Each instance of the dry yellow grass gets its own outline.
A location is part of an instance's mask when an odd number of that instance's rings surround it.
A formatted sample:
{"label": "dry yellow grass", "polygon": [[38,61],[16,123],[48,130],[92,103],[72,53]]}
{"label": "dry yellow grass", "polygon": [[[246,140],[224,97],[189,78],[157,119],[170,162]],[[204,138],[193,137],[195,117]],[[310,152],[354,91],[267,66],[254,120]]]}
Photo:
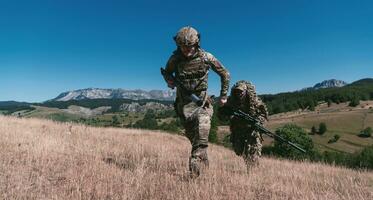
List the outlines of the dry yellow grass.
{"label": "dry yellow grass", "polygon": [[124,129],[104,128],[95,128],[72,124],[63,124],[45,120],[35,119],[22,119],[0,116],[0,199],[355,199],[373,199],[373,173],[357,171],[328,165],[286,161],[267,158],[262,158],[260,167],[247,173],[243,161],[229,150],[222,147],[213,145],[209,148],[210,168],[199,178],[192,180],[188,178],[187,164],[190,148],[188,142],[184,137],[149,131]]}

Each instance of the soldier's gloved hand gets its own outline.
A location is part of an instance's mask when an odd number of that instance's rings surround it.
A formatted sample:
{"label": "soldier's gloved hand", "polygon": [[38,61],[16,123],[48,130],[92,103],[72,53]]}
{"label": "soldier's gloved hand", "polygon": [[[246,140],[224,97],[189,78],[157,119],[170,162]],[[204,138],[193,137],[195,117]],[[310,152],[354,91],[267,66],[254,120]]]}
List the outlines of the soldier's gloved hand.
{"label": "soldier's gloved hand", "polygon": [[167,80],[168,87],[172,89],[176,88],[175,87],[175,85],[173,84],[175,84],[173,80]]}
{"label": "soldier's gloved hand", "polygon": [[220,96],[219,102],[219,106],[221,106],[221,107],[225,105],[227,102],[227,97],[222,96],[221,98]]}

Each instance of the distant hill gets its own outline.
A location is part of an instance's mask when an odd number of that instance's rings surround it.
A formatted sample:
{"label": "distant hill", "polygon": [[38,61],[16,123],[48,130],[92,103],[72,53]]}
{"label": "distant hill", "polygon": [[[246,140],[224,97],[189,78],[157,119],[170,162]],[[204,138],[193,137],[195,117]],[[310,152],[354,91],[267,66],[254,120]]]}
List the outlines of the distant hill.
{"label": "distant hill", "polygon": [[174,100],[176,96],[175,91],[170,90],[166,91],[160,90],[153,90],[149,91],[139,90],[112,89],[111,89],[90,88],[82,89],[70,91],[62,93],[51,101],[68,101],[73,100],[96,99],[129,99],[136,100],[145,99],[168,100]]}
{"label": "distant hill", "polygon": [[369,85],[373,84],[373,78],[364,78],[366,79],[362,79],[354,82],[349,85],[350,86],[356,86],[365,85]]}
{"label": "distant hill", "polygon": [[0,107],[15,106],[26,106],[32,104],[30,103],[25,102],[9,101],[0,101]]}
{"label": "distant hill", "polygon": [[9,101],[0,101],[0,111],[3,111],[4,114],[10,114],[19,111],[23,110],[27,110],[30,111],[34,109],[34,108],[30,106],[33,104],[25,102]]}
{"label": "distant hill", "polygon": [[300,91],[290,92],[275,94],[274,95],[270,94],[260,95],[263,101],[266,103],[270,113],[273,114],[295,110],[300,109],[308,109],[313,110],[316,105],[321,101],[339,103],[346,102],[354,100],[373,100],[373,78],[366,78],[354,82],[341,87],[324,88],[320,88],[316,90],[304,90]]}

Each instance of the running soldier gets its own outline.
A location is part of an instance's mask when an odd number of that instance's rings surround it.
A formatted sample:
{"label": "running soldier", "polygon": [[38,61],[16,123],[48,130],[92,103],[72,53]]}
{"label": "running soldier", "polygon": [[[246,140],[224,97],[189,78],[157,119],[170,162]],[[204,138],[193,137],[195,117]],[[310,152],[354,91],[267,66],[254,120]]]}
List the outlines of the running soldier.
{"label": "running soldier", "polygon": [[[228,72],[222,64],[211,54],[200,48],[200,34],[193,28],[188,26],[180,29],[174,38],[177,48],[170,57],[165,68],[166,74],[164,78],[170,88],[174,88],[175,84],[174,80],[167,78],[174,74],[176,79],[183,87],[177,87],[177,95],[174,106],[175,110],[185,129],[185,135],[190,141],[192,145],[191,155],[189,159],[189,169],[192,177],[199,177],[202,168],[208,167],[208,161],[207,150],[211,119],[213,112],[211,101],[207,93],[208,83],[208,72],[211,69],[219,75],[221,79],[221,86],[219,104],[224,105],[227,101],[227,94],[229,86],[229,81],[230,77]],[[189,94],[194,94],[203,101],[199,104],[192,101]]]}
{"label": "running soldier", "polygon": [[232,88],[230,97],[224,107],[220,107],[218,115],[220,119],[226,119],[229,117],[230,121],[230,129],[231,133],[230,137],[230,141],[236,154],[243,157],[247,165],[248,169],[259,164],[259,157],[261,156],[262,142],[262,138],[259,132],[257,132],[253,126],[246,121],[240,118],[233,116],[228,116],[225,109],[234,110],[240,110],[248,114],[253,117],[257,118],[263,124],[268,118],[268,114],[267,109],[265,105],[256,94],[254,85],[248,82],[244,81],[238,81]]}

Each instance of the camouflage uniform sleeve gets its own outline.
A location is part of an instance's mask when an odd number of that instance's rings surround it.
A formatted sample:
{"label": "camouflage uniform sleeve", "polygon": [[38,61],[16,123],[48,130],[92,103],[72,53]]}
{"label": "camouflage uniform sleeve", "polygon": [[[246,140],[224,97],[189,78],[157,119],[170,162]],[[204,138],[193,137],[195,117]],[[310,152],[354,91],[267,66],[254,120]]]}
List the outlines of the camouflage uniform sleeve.
{"label": "camouflage uniform sleeve", "polygon": [[167,77],[174,74],[174,73],[176,69],[176,56],[174,55],[172,55],[169,59],[167,63],[165,68],[166,72],[168,75],[169,76],[164,76],[165,81],[167,82]]}
{"label": "camouflage uniform sleeve", "polygon": [[258,96],[257,101],[257,114],[259,118],[259,119],[263,124],[266,121],[268,121],[268,113],[266,105],[262,102],[260,98]]}
{"label": "camouflage uniform sleeve", "polygon": [[206,53],[206,58],[208,62],[209,62],[212,69],[215,72],[220,76],[221,81],[221,85],[220,96],[223,97],[227,97],[227,95],[229,87],[230,75],[229,73],[223,65],[211,54],[207,52]]}

